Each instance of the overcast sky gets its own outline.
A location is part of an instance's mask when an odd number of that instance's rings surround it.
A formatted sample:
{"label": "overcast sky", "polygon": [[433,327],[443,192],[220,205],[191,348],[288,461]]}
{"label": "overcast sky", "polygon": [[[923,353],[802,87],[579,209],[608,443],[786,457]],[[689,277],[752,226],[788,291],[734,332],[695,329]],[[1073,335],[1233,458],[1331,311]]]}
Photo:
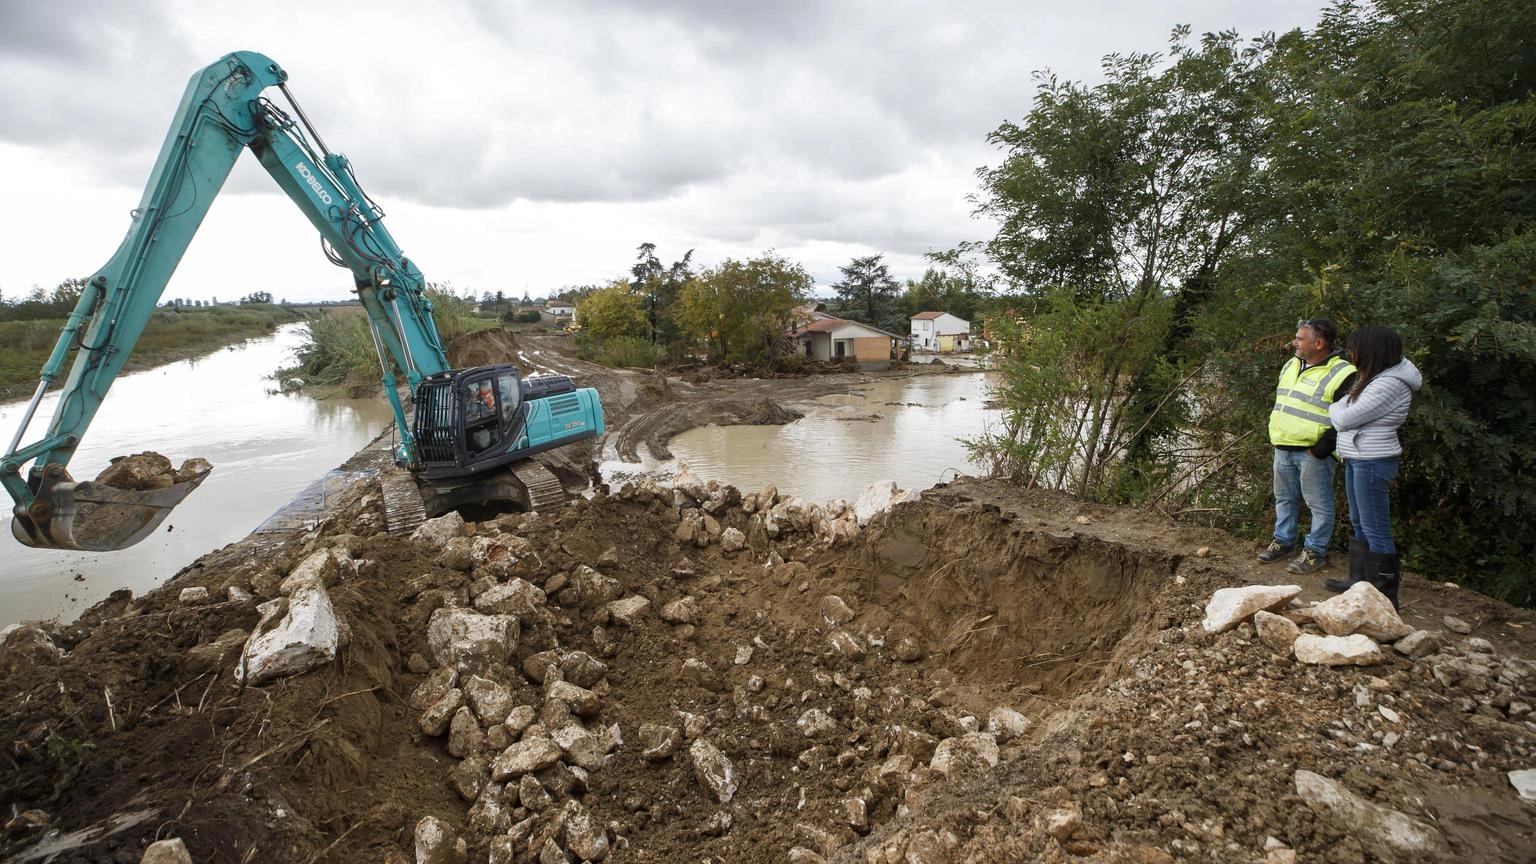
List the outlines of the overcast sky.
{"label": "overcast sky", "polygon": [[[976,169],[999,160],[984,138],[1002,122],[1025,116],[1035,90],[1032,72],[1048,68],[1063,78],[1096,82],[1103,54],[1162,50],[1174,25],[1190,24],[1196,33],[1231,28],[1246,37],[1315,24],[1323,0],[1174,0],[1162,4],[1120,0],[911,0],[748,2],[725,0],[573,0],[545,3],[480,0],[309,2],[0,0],[0,290],[7,299],[96,271],[118,247],[188,78],[229,51],[263,52],[287,70],[291,89],[329,148],[349,156],[362,186],[386,211],[385,226],[429,278],[463,291],[543,294],[625,276],[641,242],[653,242],[667,264],[690,249],[701,266],[774,251],[805,266],[823,287],[854,257],[882,253],[899,280],[922,275],[925,253],[992,236],[970,213]],[[234,299],[260,289],[286,299],[342,299],[350,294],[351,276],[325,261],[314,231],[250,156],[240,162],[163,296]]]}

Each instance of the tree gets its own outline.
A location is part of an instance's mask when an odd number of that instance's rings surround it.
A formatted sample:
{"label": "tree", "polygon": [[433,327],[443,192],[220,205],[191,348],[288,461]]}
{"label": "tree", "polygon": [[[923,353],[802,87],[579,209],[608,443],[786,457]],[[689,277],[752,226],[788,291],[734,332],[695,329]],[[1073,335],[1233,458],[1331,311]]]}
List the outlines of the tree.
{"label": "tree", "polygon": [[629,284],[620,280],[592,292],[576,302],[576,320],[583,334],[598,344],[620,337],[644,337],[650,329],[640,297],[631,293]]}
{"label": "tree", "polygon": [[[1012,373],[1027,378],[1041,375],[1061,385],[1050,389],[1009,381],[1012,439],[992,436],[987,446],[1007,452],[1000,461],[1020,467],[1026,475],[1092,498],[1107,495],[1132,447],[1140,485],[1171,475],[1175,453],[1146,446],[1155,433],[1178,442],[1189,365],[1181,365],[1173,321],[1207,299],[1207,294],[1181,296],[1190,286],[1204,290],[1209,283],[1189,281],[1191,274],[1213,274],[1239,242],[1248,223],[1240,207],[1253,196],[1260,121],[1257,104],[1249,94],[1262,85],[1262,51],[1239,48],[1235,34],[1206,34],[1195,48],[1185,44],[1188,28],[1176,29],[1168,60],[1157,54],[1110,55],[1104,62],[1106,81],[1093,87],[1042,76],[1034,107],[1022,123],[1004,123],[988,139],[1006,152],[1000,165],[982,170],[978,212],[996,218],[1001,230],[984,248],[1010,283],[1034,298],[1036,319],[1014,340]],[[1043,416],[1074,431],[1072,436],[1027,437]],[[1046,332],[1075,334],[1065,345],[1046,337]]]}
{"label": "tree", "polygon": [[878,326],[883,323],[892,302],[899,290],[899,285],[891,275],[882,254],[853,258],[849,264],[839,268],[843,278],[832,286],[840,299],[842,312],[859,321]]}
{"label": "tree", "polygon": [[771,368],[781,356],[777,349],[784,344],[794,310],[809,294],[814,282],[804,268],[769,251],[759,257],[740,262],[730,259],[691,280],[684,286],[677,305],[677,318],[684,331],[707,348],[710,359],[717,362],[745,364]]}
{"label": "tree", "polygon": [[258,304],[271,304],[273,301],[273,295],[267,291],[256,291],[248,294],[240,300],[241,305]]}
{"label": "tree", "polygon": [[676,335],[672,329],[674,316],[667,314],[683,287],[692,278],[691,267],[692,250],[669,266],[664,266],[655,255],[655,244],[647,242],[639,246],[636,262],[631,269],[630,290],[643,298],[642,304],[650,329],[650,337],[653,344],[670,345],[676,341]]}

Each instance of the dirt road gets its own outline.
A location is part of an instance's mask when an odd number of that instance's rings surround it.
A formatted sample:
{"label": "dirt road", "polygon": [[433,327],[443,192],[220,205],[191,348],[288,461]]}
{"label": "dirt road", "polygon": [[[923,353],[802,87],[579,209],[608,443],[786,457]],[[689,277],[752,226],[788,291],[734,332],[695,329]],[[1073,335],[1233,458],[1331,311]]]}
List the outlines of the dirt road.
{"label": "dirt road", "polygon": [[[180,838],[196,863],[264,861],[1175,862],[1536,861],[1536,811],[1517,795],[1508,772],[1536,768],[1536,621],[1530,613],[1411,575],[1405,582],[1403,619],[1430,634],[1368,666],[1312,666],[1266,644],[1250,623],[1213,635],[1201,625],[1215,589],[1289,580],[1253,561],[1250,545],[1216,531],[1179,528],[1147,514],[1101,508],[996,482],[965,479],[865,521],[753,489],[626,487],[558,511],[465,524],[436,520],[410,539],[383,534],[378,491],[361,484],[315,530],[218,549],[144,597],[115,596],[72,625],[16,629],[0,647],[0,724],[6,743],[0,861],[138,861],[150,841]],[[691,383],[603,370],[616,433],[659,443],[685,407],[715,398],[788,403],[836,380]],[[300,674],[241,685],[246,640],[322,587],[336,620],[336,657]],[[1316,633],[1307,604],[1327,598],[1312,581],[1283,615]]]}

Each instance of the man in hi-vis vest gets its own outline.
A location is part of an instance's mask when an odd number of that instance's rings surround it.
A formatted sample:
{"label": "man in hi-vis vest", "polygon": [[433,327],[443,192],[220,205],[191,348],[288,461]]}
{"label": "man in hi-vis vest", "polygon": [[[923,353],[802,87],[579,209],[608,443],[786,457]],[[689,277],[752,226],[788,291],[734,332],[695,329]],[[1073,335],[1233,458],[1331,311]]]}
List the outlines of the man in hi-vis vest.
{"label": "man in hi-vis vest", "polygon": [[1274,447],[1273,486],[1276,508],[1274,539],[1257,556],[1261,562],[1273,562],[1289,556],[1296,544],[1302,502],[1311,512],[1311,524],[1300,553],[1286,567],[1289,573],[1308,574],[1325,566],[1335,521],[1333,452],[1336,436],[1327,412],[1336,395],[1347,394],[1356,369],[1333,348],[1338,329],[1330,319],[1316,318],[1299,321],[1293,343],[1294,356],[1282,367],[1269,424],[1269,438]]}

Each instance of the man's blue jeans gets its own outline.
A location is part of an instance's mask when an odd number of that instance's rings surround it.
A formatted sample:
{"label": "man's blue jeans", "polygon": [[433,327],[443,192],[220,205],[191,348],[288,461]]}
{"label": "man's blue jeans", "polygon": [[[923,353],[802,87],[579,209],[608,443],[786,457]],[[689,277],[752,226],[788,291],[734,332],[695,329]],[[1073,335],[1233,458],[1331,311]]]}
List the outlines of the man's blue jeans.
{"label": "man's blue jeans", "polygon": [[1304,502],[1311,514],[1310,530],[1304,539],[1304,546],[1320,556],[1326,556],[1334,529],[1335,511],[1333,487],[1334,461],[1331,457],[1318,460],[1304,450],[1291,451],[1278,449],[1274,450],[1273,485],[1276,508],[1275,538],[1286,545],[1295,544],[1301,506]]}
{"label": "man's blue jeans", "polygon": [[1398,475],[1400,458],[1396,456],[1378,459],[1346,459],[1344,480],[1353,537],[1362,537],[1367,541],[1370,551],[1379,554],[1396,553],[1390,525],[1390,495],[1391,485]]}

